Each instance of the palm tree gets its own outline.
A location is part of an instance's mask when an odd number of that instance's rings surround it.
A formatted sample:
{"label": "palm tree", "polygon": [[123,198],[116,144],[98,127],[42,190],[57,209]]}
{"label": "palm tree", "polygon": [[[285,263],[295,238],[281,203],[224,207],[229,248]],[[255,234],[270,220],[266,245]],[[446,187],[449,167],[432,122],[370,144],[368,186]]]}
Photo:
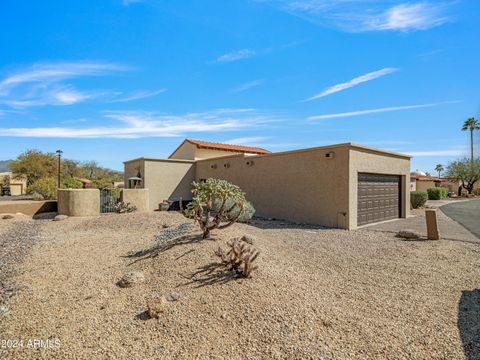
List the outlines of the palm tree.
{"label": "palm tree", "polygon": [[473,143],[473,134],[475,130],[480,130],[480,123],[475,118],[471,117],[464,122],[462,129],[462,131],[470,131],[471,152],[471,163],[473,167],[474,158]]}
{"label": "palm tree", "polygon": [[435,168],[435,172],[436,171],[438,172],[438,176],[440,179],[441,175],[441,172],[445,171],[444,170],[444,168],[442,164],[437,164]]}

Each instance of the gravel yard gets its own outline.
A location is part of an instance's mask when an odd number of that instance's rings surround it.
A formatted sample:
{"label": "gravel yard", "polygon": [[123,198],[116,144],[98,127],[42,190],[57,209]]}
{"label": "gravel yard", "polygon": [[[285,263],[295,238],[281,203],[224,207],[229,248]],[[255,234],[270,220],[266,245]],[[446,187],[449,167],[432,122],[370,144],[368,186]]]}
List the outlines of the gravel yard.
{"label": "gravel yard", "polygon": [[[480,245],[449,241],[402,241],[392,234],[365,230],[351,231],[317,229],[274,221],[254,221],[252,225],[238,224],[214,235],[215,240],[199,241],[197,228],[184,225],[188,221],[177,213],[109,215],[95,218],[71,218],[58,222],[21,219],[0,220],[1,270],[0,277],[20,290],[8,300],[9,313],[0,318],[0,340],[24,340],[24,346],[13,349],[0,346],[0,359],[60,358],[65,359],[182,359],[186,358],[209,359],[479,359],[480,313]],[[256,238],[255,245],[261,252],[258,262],[259,270],[248,280],[235,279],[219,265],[213,251],[231,237],[249,234]],[[147,298],[174,293],[179,300],[170,302],[158,319],[147,319]],[[144,273],[145,281],[130,288],[117,287],[118,280],[129,270]],[[25,345],[29,339],[49,340],[55,345],[50,348],[31,349]],[[185,235],[180,242],[159,248],[159,243],[169,243],[172,236]],[[5,258],[15,260],[15,275],[10,264],[5,269]],[[31,243],[34,247],[24,256]]]}

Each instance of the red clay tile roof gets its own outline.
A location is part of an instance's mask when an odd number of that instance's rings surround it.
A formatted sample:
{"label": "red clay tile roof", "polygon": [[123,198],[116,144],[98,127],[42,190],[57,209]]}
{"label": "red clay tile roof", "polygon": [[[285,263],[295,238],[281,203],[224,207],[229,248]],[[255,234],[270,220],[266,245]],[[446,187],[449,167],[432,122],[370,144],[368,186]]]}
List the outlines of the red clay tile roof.
{"label": "red clay tile roof", "polygon": [[438,181],[438,182],[442,181],[442,179],[435,177],[429,176],[425,176],[411,175],[410,178],[413,179],[420,181]]}
{"label": "red clay tile roof", "polygon": [[212,142],[208,142],[197,140],[189,139],[185,139],[183,143],[174,151],[170,157],[186,142],[190,143],[197,146],[199,148],[228,151],[240,153],[263,154],[268,154],[272,152],[261,148],[244,146],[238,145],[225,144]]}

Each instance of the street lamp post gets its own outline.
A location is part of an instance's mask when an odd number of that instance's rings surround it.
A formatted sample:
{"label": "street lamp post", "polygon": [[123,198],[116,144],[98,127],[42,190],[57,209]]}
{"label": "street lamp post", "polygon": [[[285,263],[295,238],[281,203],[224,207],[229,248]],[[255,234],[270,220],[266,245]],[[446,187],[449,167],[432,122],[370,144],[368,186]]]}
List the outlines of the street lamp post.
{"label": "street lamp post", "polygon": [[61,156],[63,152],[62,150],[57,150],[56,152],[58,156],[58,188],[60,188],[61,178]]}

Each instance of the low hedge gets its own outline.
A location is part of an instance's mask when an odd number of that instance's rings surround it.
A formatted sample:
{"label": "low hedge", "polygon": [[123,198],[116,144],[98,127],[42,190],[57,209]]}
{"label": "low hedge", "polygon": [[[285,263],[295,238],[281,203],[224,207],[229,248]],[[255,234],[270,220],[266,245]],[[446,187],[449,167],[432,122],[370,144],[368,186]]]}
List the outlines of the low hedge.
{"label": "low hedge", "polygon": [[428,196],[427,192],[412,191],[411,193],[410,191],[410,200],[412,208],[415,209],[422,207],[425,205],[428,198]]}
{"label": "low hedge", "polygon": [[429,200],[439,200],[444,199],[448,197],[448,188],[443,188],[440,187],[436,188],[431,188],[427,189],[428,197]]}

